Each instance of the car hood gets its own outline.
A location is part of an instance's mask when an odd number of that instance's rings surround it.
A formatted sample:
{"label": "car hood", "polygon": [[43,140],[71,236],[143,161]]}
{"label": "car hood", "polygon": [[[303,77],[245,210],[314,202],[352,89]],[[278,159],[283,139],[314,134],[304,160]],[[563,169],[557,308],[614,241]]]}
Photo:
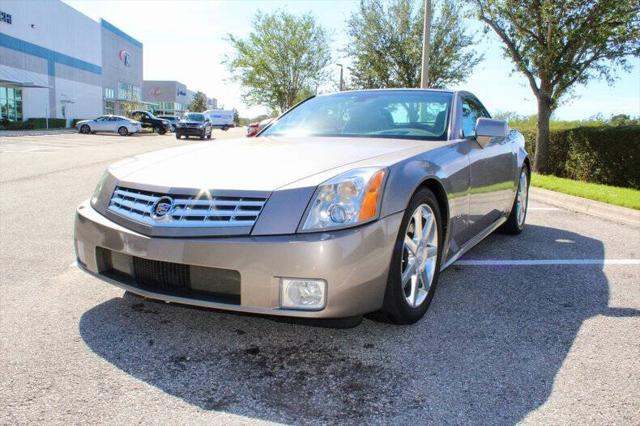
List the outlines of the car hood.
{"label": "car hood", "polygon": [[[152,189],[189,188],[229,190],[270,191],[304,180],[305,185],[317,185],[328,179],[327,173],[335,169],[337,175],[346,166],[356,168],[364,162],[371,166],[371,159],[380,160],[374,164],[386,166],[392,157],[394,162],[398,160],[397,152],[406,151],[412,155],[418,149],[422,151],[434,147],[441,146],[444,142],[367,138],[335,138],[325,137],[277,138],[260,137],[251,139],[234,139],[210,142],[158,151],[133,157],[114,164],[109,171],[123,185],[129,183],[137,187],[148,187]],[[317,182],[312,178],[317,175]]]}
{"label": "car hood", "polygon": [[201,125],[205,124],[205,122],[189,121],[181,121],[178,123],[185,125]]}

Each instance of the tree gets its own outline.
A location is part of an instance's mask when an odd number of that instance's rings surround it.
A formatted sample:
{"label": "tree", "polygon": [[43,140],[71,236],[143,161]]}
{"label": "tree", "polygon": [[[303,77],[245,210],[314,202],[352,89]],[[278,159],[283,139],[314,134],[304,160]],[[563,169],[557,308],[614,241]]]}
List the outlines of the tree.
{"label": "tree", "polygon": [[474,0],[478,8],[480,20],[495,32],[504,44],[505,55],[513,60],[516,70],[525,75],[532,90],[537,99],[538,117],[534,168],[541,173],[549,173],[548,160],[549,124],[551,115],[563,98],[578,84],[583,84],[593,78],[604,78],[611,83],[615,80],[619,69],[630,70],[629,55],[640,55],[640,3],[636,0]]}
{"label": "tree", "polygon": [[[359,10],[350,16],[347,22],[348,34],[351,40],[345,51],[354,59],[350,69],[353,86],[361,88],[420,87],[422,54],[424,5],[422,0],[394,0],[387,2],[380,0],[361,0]],[[459,1],[451,0],[440,0],[435,3],[431,33],[431,48],[429,58],[429,87],[440,88],[463,82],[483,57],[470,47],[474,44],[473,36],[468,34],[464,26],[464,11]]]}
{"label": "tree", "polygon": [[257,13],[252,22],[253,30],[247,39],[240,39],[230,34],[228,38],[235,52],[224,60],[234,80],[240,82],[243,88],[242,98],[249,105],[262,105],[281,112],[295,104],[303,93],[315,93],[319,85],[327,79],[326,69],[331,60],[328,37],[324,28],[318,24],[311,14],[296,16],[282,11],[271,14]]}
{"label": "tree", "polygon": [[191,102],[188,106],[188,110],[191,112],[202,112],[207,110],[207,98],[205,93],[199,91],[195,93],[195,94]]}

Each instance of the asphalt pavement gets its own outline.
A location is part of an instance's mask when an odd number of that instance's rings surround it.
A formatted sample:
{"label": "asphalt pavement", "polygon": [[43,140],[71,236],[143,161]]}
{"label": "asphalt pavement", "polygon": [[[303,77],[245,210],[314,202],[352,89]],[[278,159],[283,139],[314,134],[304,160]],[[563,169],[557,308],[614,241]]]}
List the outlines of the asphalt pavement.
{"label": "asphalt pavement", "polygon": [[[131,136],[65,134],[0,138],[0,408],[0,424],[50,423],[165,424],[333,423],[348,424],[543,424],[638,424],[640,409],[640,230],[532,201],[526,230],[519,236],[492,235],[443,273],[432,306],[424,318],[413,326],[395,326],[366,319],[354,329],[331,329],[159,303],[133,297],[86,274],[74,266],[72,229],[76,205],[90,196],[104,168],[120,158],[155,149],[200,141],[179,142],[171,135]],[[226,132],[214,131],[215,138],[242,136],[242,128]]]}

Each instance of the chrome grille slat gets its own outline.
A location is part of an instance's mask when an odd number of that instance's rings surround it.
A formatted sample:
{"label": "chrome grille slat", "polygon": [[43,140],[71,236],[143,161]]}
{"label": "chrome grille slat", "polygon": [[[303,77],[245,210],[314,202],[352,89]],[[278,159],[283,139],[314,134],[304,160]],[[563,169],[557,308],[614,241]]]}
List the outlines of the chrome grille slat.
{"label": "chrome grille slat", "polygon": [[[156,227],[188,227],[192,228],[201,227],[213,228],[240,227],[250,227],[254,225],[266,201],[266,198],[249,197],[217,196],[206,193],[191,197],[179,194],[169,194],[135,190],[122,187],[116,187],[109,203],[108,210],[122,217]],[[173,199],[173,208],[162,218],[153,217],[153,207],[160,198],[169,196]]]}

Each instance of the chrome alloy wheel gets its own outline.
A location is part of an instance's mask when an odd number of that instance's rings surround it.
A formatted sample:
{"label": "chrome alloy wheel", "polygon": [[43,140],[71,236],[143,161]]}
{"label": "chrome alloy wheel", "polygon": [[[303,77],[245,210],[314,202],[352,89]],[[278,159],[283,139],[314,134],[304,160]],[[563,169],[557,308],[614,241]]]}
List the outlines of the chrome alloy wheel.
{"label": "chrome alloy wheel", "polygon": [[521,173],[518,186],[516,198],[516,212],[517,224],[521,229],[524,224],[528,203],[528,189],[527,174],[524,169]]}
{"label": "chrome alloy wheel", "polygon": [[403,246],[401,272],[401,282],[406,302],[413,308],[418,307],[425,301],[432,283],[437,262],[438,250],[438,229],[434,212],[428,204],[421,204],[414,210],[405,232]]}

